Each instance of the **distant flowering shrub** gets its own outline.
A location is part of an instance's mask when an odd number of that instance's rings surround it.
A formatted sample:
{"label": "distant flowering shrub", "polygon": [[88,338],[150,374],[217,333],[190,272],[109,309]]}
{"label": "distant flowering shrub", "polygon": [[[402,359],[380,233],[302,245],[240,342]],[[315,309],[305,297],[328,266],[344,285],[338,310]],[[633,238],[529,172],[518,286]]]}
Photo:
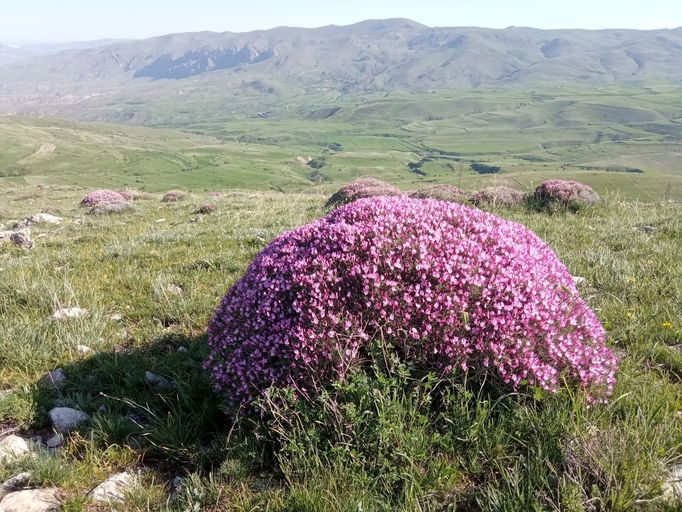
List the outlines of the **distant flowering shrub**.
{"label": "distant flowering shrub", "polygon": [[399,189],[385,182],[369,177],[361,177],[343,186],[328,199],[326,206],[333,207],[349,203],[358,199],[370,197],[383,196],[393,196],[403,194]]}
{"label": "distant flowering shrub", "polygon": [[510,206],[523,204],[526,197],[524,193],[510,187],[504,186],[492,186],[480,190],[471,194],[471,201],[476,205],[489,205]]}
{"label": "distant flowering shrub", "polygon": [[554,204],[571,208],[595,204],[599,201],[599,195],[589,186],[579,182],[571,180],[549,180],[540,184],[536,189],[534,195],[537,200],[543,205],[550,205]]}
{"label": "distant flowering shrub", "polygon": [[384,339],[402,359],[445,374],[457,371],[489,372],[514,389],[529,383],[554,393],[563,380],[587,390],[591,400],[603,400],[613,391],[616,357],[604,344],[605,330],[579,294],[568,270],[547,245],[526,227],[457,203],[401,197],[382,197],[359,200],[340,208],[321,219],[279,236],[256,257],[243,276],[227,293],[215,311],[207,329],[211,351],[205,367],[211,372],[216,389],[224,394],[231,406],[248,405],[271,385],[314,393],[318,387],[343,378],[349,368],[362,362],[372,341]]}
{"label": "distant flowering shrub", "polygon": [[107,203],[118,202],[125,202],[126,200],[120,193],[110,190],[103,189],[101,190],[97,190],[89,194],[81,201],[80,206],[83,207],[92,207]]}
{"label": "distant flowering shrub", "polygon": [[133,192],[125,190],[123,191],[118,191],[118,192],[126,201],[130,201],[134,199],[135,198]]}
{"label": "distant flowering shrub", "polygon": [[467,199],[467,193],[463,190],[455,186],[442,184],[438,185],[434,185],[422,188],[412,192],[408,195],[411,197],[421,199],[435,199],[456,202],[465,202]]}
{"label": "distant flowering shrub", "polygon": [[187,196],[186,192],[178,190],[174,190],[166,193],[162,198],[162,202],[175,202],[183,199]]}
{"label": "distant flowering shrub", "polygon": [[126,189],[127,190],[118,191],[119,195],[120,194],[124,197],[126,201],[130,201],[145,200],[151,199],[152,195],[147,192],[143,192],[138,190],[132,189]]}

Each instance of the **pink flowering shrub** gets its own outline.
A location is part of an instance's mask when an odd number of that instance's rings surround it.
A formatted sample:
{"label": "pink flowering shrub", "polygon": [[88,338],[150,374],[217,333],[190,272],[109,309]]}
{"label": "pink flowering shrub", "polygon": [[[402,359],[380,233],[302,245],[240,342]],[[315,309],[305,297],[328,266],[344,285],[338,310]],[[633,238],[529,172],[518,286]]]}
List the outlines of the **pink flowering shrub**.
{"label": "pink flowering shrub", "polygon": [[115,202],[125,202],[126,200],[120,193],[110,190],[103,189],[101,190],[97,190],[89,194],[81,201],[80,206],[83,207],[92,207],[103,204]]}
{"label": "pink flowering shrub", "polygon": [[414,191],[409,194],[410,197],[421,199],[435,199],[456,202],[466,202],[467,198],[467,195],[465,191],[455,186],[451,185],[440,184],[426,187]]}
{"label": "pink flowering shrub", "polygon": [[487,205],[510,206],[523,204],[526,197],[524,193],[510,187],[504,186],[492,186],[480,190],[471,195],[471,201],[478,206]]}
{"label": "pink flowering shrub", "polygon": [[243,277],[227,293],[215,311],[207,329],[211,353],[206,363],[218,391],[224,393],[231,406],[248,405],[270,386],[288,387],[309,393],[344,376],[365,359],[373,341],[384,340],[401,359],[444,374],[459,371],[489,372],[514,390],[527,383],[554,393],[563,380],[587,390],[592,400],[602,400],[612,392],[617,361],[612,351],[605,346],[603,325],[580,297],[568,270],[546,244],[526,227],[457,203],[401,197],[384,197],[359,200],[340,208],[321,219],[279,236],[255,258]]}
{"label": "pink flowering shrub", "polygon": [[573,208],[588,205],[596,204],[599,200],[598,194],[589,186],[579,182],[571,180],[549,180],[540,184],[536,189],[534,195],[537,200],[543,205],[547,205],[556,204],[562,206]]}
{"label": "pink flowering shrub", "polygon": [[174,202],[182,200],[187,196],[186,192],[178,190],[173,190],[164,194],[162,198],[162,202]]}
{"label": "pink flowering shrub", "polygon": [[349,203],[358,199],[370,197],[385,196],[393,196],[403,194],[399,189],[387,183],[377,179],[369,177],[361,177],[345,185],[332,195],[327,202],[326,206],[333,207]]}

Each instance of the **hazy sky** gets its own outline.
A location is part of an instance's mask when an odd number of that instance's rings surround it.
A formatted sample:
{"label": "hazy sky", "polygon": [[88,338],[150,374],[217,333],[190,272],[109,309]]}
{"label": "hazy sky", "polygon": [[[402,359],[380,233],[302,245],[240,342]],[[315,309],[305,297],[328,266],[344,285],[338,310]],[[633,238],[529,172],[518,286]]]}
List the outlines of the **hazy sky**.
{"label": "hazy sky", "polygon": [[682,26],[682,0],[406,0],[291,0],[287,1],[263,0],[0,0],[0,41],[13,43],[26,42],[60,42],[109,38],[141,38],[173,32],[209,30],[218,31],[245,31],[282,25],[310,27],[331,24],[348,24],[368,18],[406,17],[431,26],[460,26],[464,25],[503,28],[511,25],[544,28],[671,28]]}

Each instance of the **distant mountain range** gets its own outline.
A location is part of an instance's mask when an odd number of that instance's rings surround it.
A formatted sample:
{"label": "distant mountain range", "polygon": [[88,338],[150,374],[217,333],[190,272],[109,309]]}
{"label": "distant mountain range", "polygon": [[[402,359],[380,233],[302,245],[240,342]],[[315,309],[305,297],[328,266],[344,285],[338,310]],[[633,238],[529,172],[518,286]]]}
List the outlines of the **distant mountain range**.
{"label": "distant mountain range", "polygon": [[102,40],[78,42],[58,43],[51,44],[47,43],[43,44],[29,44],[17,46],[13,46],[0,44],[0,66],[37,56],[50,55],[73,49],[90,49],[108,45],[123,41],[119,39],[102,39]]}
{"label": "distant mountain range", "polygon": [[284,91],[334,91],[338,93],[405,90],[409,91],[511,84],[531,85],[618,84],[660,82],[682,84],[682,28],[644,31],[630,30],[544,30],[517,27],[490,29],[469,27],[433,28],[405,19],[364,21],[350,26],[328,26],[314,29],[285,27],[245,33],[220,33],[206,32],[173,34],[140,41],[127,41],[30,58],[15,55],[15,49],[0,47],[0,63],[15,62],[0,67],[0,113],[54,114],[63,111],[65,106],[96,102],[102,104],[121,97],[122,90],[132,98],[139,91],[149,92],[179,85],[197,86],[197,81],[210,82],[221,95],[243,86],[262,94],[280,94]]}

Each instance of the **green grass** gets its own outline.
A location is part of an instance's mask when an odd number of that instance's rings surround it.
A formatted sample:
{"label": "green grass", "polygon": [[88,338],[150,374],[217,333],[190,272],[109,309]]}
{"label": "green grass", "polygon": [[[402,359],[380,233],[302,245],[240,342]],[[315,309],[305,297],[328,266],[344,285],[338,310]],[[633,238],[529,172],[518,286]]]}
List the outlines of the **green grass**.
{"label": "green grass", "polygon": [[[551,88],[541,93],[525,88],[493,88],[427,93],[375,95],[343,95],[332,99],[322,94],[279,97],[237,97],[223,104],[197,102],[179,106],[160,93],[139,103],[153,115],[146,127],[0,117],[0,183],[77,185],[100,187],[134,186],[154,191],[181,188],[200,191],[215,188],[300,191],[318,186],[333,187],[362,175],[373,175],[407,189],[434,182],[453,183],[472,190],[497,182],[530,190],[546,178],[578,179],[594,187],[600,193],[617,193],[622,197],[647,201],[682,200],[682,126],[680,119],[682,104],[676,91],[667,86],[643,87],[610,87],[590,88]],[[478,175],[469,168],[474,161],[502,167],[503,172],[495,177]],[[421,177],[409,169],[408,164],[428,156],[432,159]],[[310,114],[331,106],[341,109],[329,119],[312,119]],[[314,158],[325,164],[315,173],[303,159]],[[129,104],[113,102],[107,108],[129,109]],[[269,111],[269,118],[258,118],[255,113]],[[339,144],[341,149],[329,150],[331,144]]]}
{"label": "green grass", "polygon": [[[579,393],[564,391],[554,396],[537,396],[531,391],[507,395],[478,382],[419,377],[396,362],[371,374],[357,374],[310,405],[284,397],[264,404],[269,413],[261,420],[227,418],[201,367],[207,353],[205,327],[216,304],[257,253],[277,234],[321,216],[326,196],[315,189],[302,193],[231,191],[213,199],[196,189],[183,201],[166,205],[158,196],[137,203],[133,213],[93,217],[77,207],[86,190],[70,186],[31,187],[4,183],[0,225],[43,210],[66,218],[61,226],[36,226],[31,230],[38,247],[29,253],[7,244],[0,248],[0,390],[0,429],[28,429],[35,435],[48,435],[46,412],[55,405],[76,406],[93,415],[91,423],[72,435],[57,457],[44,456],[0,467],[0,480],[31,468],[33,485],[57,485],[66,492],[65,511],[87,510],[86,491],[117,470],[143,468],[142,487],[131,493],[121,510],[413,511],[418,510],[594,511],[667,510],[658,496],[668,466],[680,458],[682,443],[682,354],[682,279],[682,207],[677,203],[640,203],[609,196],[602,205],[573,214],[540,212],[523,209],[499,210],[500,215],[523,223],[549,243],[574,274],[588,279],[581,291],[608,330],[608,342],[622,355],[617,388],[610,404],[589,407]],[[50,391],[38,382],[45,371],[63,367],[69,382],[60,392]],[[83,319],[56,321],[50,317],[56,307],[79,306],[90,311]],[[177,390],[162,391],[143,382],[147,369],[176,382]],[[194,223],[196,206],[214,201],[218,211]],[[182,488],[171,494],[170,483],[177,474],[186,477]],[[81,343],[95,351],[84,358],[75,349]],[[645,225],[657,228],[649,235],[638,228]],[[173,293],[171,285],[182,287],[182,294]]]}

